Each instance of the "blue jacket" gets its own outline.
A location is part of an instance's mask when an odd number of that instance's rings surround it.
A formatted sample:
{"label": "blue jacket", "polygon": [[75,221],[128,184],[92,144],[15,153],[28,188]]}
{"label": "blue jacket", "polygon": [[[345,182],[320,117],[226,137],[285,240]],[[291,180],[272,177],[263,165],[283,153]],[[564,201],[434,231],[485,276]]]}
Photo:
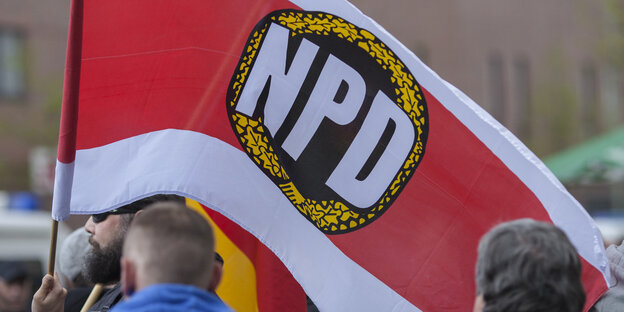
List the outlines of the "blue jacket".
{"label": "blue jacket", "polygon": [[136,312],[147,311],[175,311],[210,312],[232,312],[217,296],[206,291],[190,285],[172,284],[157,284],[145,288],[132,295],[128,300],[120,302],[114,306],[111,312],[119,312],[132,311]]}

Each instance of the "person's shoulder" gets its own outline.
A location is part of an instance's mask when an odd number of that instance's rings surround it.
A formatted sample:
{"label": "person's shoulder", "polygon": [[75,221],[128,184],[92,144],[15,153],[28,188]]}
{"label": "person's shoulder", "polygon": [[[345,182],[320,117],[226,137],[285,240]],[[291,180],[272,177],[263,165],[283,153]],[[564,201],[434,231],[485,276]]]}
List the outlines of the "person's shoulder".
{"label": "person's shoulder", "polygon": [[112,311],[117,312],[134,311],[132,312],[161,310],[175,312],[175,311],[194,312],[229,312],[233,311],[217,296],[207,291],[194,286],[178,284],[155,284],[147,287],[138,291],[127,300],[115,306]]}
{"label": "person's shoulder", "polygon": [[95,303],[89,310],[89,312],[93,312],[108,311],[114,306],[122,299],[123,295],[121,291],[121,284],[117,283],[113,288],[107,289],[102,293],[100,297]]}
{"label": "person's shoulder", "polygon": [[204,311],[200,311],[203,312],[232,312],[233,310],[219,298],[216,294],[206,291],[202,291],[202,295],[209,304],[205,306],[208,308]]}
{"label": "person's shoulder", "polygon": [[208,310],[205,312],[232,312],[233,310],[228,306],[217,296],[213,294],[209,294],[214,297],[213,299],[214,301],[213,306]]}

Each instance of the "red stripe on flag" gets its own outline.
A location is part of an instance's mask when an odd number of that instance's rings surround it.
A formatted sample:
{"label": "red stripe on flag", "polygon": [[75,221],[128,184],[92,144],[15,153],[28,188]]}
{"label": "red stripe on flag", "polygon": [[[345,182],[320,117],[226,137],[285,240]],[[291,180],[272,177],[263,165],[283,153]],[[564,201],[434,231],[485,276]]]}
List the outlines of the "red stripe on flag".
{"label": "red stripe on flag", "polygon": [[304,291],[279,259],[271,251],[252,235],[230,220],[218,213],[202,205],[205,211],[224,233],[250,260],[254,265],[256,272],[258,307],[261,312],[266,311],[306,311],[306,297]]}
{"label": "red stripe on flag", "polygon": [[[81,118],[78,122],[78,150],[97,147],[136,135],[169,128],[191,130],[217,137],[235,146],[240,146],[231,129],[225,110],[225,94],[232,74],[251,30],[258,21],[273,10],[295,8],[289,1],[215,1],[195,0],[191,1],[151,1],[147,9],[143,1],[119,1],[87,2],[85,9],[85,23],[81,96]],[[115,15],[114,24],[108,19]]]}
{"label": "red stripe on flag", "polygon": [[582,270],[582,280],[586,295],[586,300],[585,305],[583,311],[588,311],[593,305],[608,289],[608,288],[602,276],[602,273],[589,263],[585,259],[581,258]]}

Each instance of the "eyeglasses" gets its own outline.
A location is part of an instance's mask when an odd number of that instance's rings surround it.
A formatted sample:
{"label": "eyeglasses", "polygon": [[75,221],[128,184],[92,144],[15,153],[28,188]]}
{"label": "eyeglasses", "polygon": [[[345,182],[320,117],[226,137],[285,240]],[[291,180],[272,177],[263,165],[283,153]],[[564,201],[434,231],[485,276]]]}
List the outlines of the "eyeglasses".
{"label": "eyeglasses", "polygon": [[130,209],[122,207],[115,209],[105,212],[97,214],[92,214],[92,219],[94,223],[99,223],[105,221],[109,215],[129,214],[133,214],[137,212],[137,210],[135,209]]}
{"label": "eyeglasses", "polygon": [[215,261],[219,262],[222,266],[224,264],[224,260],[220,254],[215,251]]}

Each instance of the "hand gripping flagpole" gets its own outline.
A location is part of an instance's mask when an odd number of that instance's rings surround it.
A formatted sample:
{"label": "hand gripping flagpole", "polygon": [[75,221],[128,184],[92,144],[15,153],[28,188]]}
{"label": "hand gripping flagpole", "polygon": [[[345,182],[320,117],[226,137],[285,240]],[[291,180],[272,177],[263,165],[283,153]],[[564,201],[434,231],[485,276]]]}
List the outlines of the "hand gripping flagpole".
{"label": "hand gripping flagpole", "polygon": [[69,216],[69,208],[73,176],[73,169],[75,156],[77,131],[78,107],[81,65],[83,25],[83,0],[72,0],[71,3],[67,51],[65,69],[65,75],[59,137],[59,141],[52,209],[52,222],[48,274],[53,275],[54,271],[56,247],[58,228],[58,221],[62,221]]}

